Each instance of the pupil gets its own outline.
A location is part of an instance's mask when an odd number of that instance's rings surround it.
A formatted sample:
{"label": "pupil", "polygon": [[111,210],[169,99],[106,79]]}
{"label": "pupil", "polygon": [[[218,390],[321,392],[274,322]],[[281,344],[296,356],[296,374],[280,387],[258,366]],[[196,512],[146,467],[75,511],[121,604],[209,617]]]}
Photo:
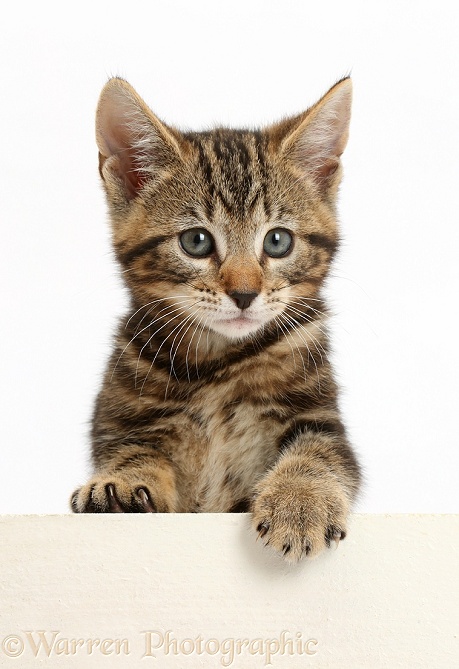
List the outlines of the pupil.
{"label": "pupil", "polygon": [[280,239],[280,234],[278,233],[274,233],[273,236],[273,240],[272,240],[274,245],[277,245],[279,243]]}
{"label": "pupil", "polygon": [[204,237],[203,233],[199,233],[195,235],[194,240],[195,245],[197,246],[202,242],[204,241]]}

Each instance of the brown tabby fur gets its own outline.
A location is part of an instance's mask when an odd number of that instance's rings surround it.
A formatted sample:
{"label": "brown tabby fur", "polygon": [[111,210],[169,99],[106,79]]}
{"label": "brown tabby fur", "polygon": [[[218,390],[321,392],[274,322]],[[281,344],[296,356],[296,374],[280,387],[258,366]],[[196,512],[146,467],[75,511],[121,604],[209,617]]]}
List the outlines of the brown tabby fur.
{"label": "brown tabby fur", "polygon": [[[349,78],[338,82],[311,110],[260,131],[219,129],[198,133],[182,133],[162,123],[124,80],[110,79],[102,93],[96,118],[101,173],[111,214],[114,248],[132,299],[128,318],[121,324],[95,409],[92,430],[94,477],[72,495],[72,509],[76,512],[208,512],[251,511],[255,528],[268,544],[294,562],[305,554],[315,555],[332,540],[344,538],[348,512],[359,488],[360,469],[346,437],[337,404],[337,389],[327,355],[326,310],[320,292],[339,242],[334,204],[341,173],[339,158],[347,141],[351,88]],[[212,328],[212,319],[233,291],[259,294],[260,307],[273,315],[255,333],[230,338]],[[177,239],[184,230],[199,227],[211,231],[217,246],[211,257],[197,260],[183,252]],[[276,227],[286,227],[294,236],[293,250],[283,258],[270,258],[262,249],[264,234]]]}

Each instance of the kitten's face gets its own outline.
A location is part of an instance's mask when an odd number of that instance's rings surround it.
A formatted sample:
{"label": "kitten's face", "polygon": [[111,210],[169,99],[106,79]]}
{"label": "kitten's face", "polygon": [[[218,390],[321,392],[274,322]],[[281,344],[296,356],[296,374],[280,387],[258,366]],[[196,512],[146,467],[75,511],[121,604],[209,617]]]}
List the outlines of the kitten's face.
{"label": "kitten's face", "polygon": [[162,124],[148,109],[125,82],[111,80],[102,95],[98,113],[98,139],[101,156],[101,172],[105,182],[114,225],[114,244],[137,308],[150,304],[163,309],[164,317],[175,319],[183,334],[194,326],[236,340],[250,337],[275,321],[280,332],[290,329],[304,311],[306,303],[311,307],[327,272],[337,244],[337,230],[334,215],[334,201],[339,180],[339,156],[346,142],[350,90],[347,79],[340,83],[320,102],[306,113],[260,132],[220,129],[203,133],[181,133]]}

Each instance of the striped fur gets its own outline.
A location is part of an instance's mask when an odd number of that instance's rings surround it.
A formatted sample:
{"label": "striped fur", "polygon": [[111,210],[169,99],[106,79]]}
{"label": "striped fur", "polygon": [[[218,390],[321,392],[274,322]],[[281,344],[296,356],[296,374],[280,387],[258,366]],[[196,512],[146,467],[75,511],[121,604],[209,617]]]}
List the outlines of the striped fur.
{"label": "striped fur", "polygon": [[[111,215],[114,248],[131,295],[131,310],[120,326],[95,409],[92,430],[94,476],[71,496],[74,512],[252,512],[254,526],[265,541],[291,561],[318,553],[323,547],[344,537],[347,515],[359,488],[360,472],[338,410],[338,392],[328,357],[327,310],[320,292],[339,242],[335,205],[341,171],[339,159],[347,140],[351,92],[350,79],[342,80],[308,111],[260,131],[219,129],[198,133],[183,133],[162,123],[124,80],[110,79],[101,95],[97,115],[99,163]],[[180,234],[194,227],[210,232],[214,240],[214,251],[206,258],[190,257],[180,245]],[[264,250],[263,241],[269,230],[287,228],[294,241],[285,257],[273,258]],[[242,313],[234,295],[249,295],[253,301]]]}

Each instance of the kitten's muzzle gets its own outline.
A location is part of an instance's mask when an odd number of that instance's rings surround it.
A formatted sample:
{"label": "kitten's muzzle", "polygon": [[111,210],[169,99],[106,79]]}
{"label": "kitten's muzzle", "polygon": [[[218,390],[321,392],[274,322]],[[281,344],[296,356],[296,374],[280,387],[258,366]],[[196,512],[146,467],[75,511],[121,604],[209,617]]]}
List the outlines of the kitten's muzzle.
{"label": "kitten's muzzle", "polygon": [[233,291],[228,294],[236,304],[239,309],[243,310],[248,308],[256,297],[258,296],[258,292],[241,292]]}

